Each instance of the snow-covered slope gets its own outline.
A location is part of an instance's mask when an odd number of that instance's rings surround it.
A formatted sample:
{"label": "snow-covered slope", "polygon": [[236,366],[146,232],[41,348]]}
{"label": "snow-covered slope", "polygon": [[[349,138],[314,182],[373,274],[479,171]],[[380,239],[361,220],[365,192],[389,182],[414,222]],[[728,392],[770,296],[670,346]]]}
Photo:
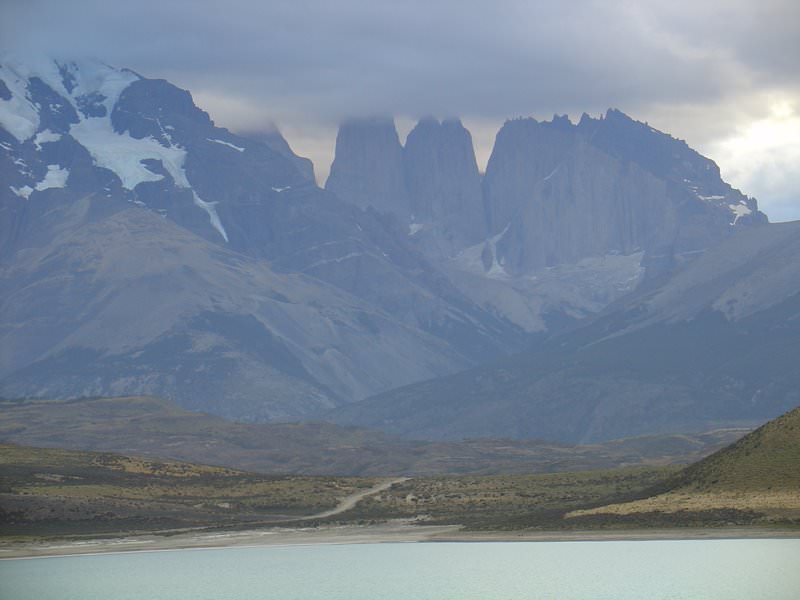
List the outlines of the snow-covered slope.
{"label": "snow-covered slope", "polygon": [[[184,170],[186,150],[172,141],[167,131],[161,128],[165,139],[158,140],[150,136],[135,138],[128,132],[115,131],[111,116],[123,91],[131,84],[141,78],[131,71],[113,68],[100,62],[85,62],[80,65],[72,62],[41,61],[34,66],[18,61],[5,61],[1,68],[5,81],[10,82],[11,98],[0,105],[0,123],[21,143],[25,143],[36,134],[34,143],[40,150],[43,143],[57,143],[63,134],[71,136],[89,152],[96,166],[110,170],[118,177],[124,189],[132,191],[141,183],[163,180],[164,175],[148,168],[146,161],[159,161],[178,187],[191,189]],[[208,213],[212,224],[223,238],[227,237],[212,204],[205,202],[195,195],[196,204]],[[67,174],[60,179],[60,185],[51,185],[46,187],[65,187],[68,171],[56,165],[47,165]],[[48,127],[42,130],[44,118]]]}

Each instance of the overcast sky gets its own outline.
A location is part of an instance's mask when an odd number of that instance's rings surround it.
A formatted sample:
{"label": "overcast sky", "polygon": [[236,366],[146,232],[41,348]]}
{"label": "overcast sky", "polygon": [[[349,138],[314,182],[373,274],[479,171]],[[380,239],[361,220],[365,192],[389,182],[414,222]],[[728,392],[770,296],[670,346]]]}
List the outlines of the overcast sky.
{"label": "overcast sky", "polygon": [[220,125],[239,131],[265,129],[274,121],[298,153],[311,157],[322,182],[330,169],[337,122],[345,116],[396,114],[402,135],[419,115],[460,116],[473,134],[480,165],[485,165],[497,129],[507,117],[597,114],[612,106],[683,139],[719,164],[726,180],[756,198],[772,220],[800,219],[800,5],[797,0],[546,1],[400,0],[312,0],[122,0],[0,0],[0,50],[23,53],[35,51],[66,58],[97,57],[113,65],[129,67],[148,77],[163,77],[193,92],[196,101]]}

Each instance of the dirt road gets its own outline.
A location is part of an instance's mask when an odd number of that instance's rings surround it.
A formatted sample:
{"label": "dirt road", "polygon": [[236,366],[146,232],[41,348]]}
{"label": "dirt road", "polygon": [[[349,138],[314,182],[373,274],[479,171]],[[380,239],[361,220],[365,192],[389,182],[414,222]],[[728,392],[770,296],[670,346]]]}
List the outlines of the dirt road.
{"label": "dirt road", "polygon": [[409,477],[403,477],[387,481],[367,489],[348,496],[341,501],[335,508],[302,518],[303,520],[318,519],[326,518],[332,516],[345,512],[356,506],[358,502],[367,497],[389,489],[393,485],[407,481]]}

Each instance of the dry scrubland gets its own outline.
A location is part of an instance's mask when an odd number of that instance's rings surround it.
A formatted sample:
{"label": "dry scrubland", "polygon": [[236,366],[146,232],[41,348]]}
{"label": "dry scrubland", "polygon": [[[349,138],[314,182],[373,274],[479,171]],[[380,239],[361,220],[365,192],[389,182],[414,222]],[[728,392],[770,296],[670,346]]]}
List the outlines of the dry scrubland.
{"label": "dry scrubland", "polygon": [[110,454],[0,445],[0,530],[5,535],[47,535],[175,529],[191,527],[256,525],[260,523],[287,520],[334,508],[341,499],[375,485],[380,479],[362,478],[320,478],[292,476],[266,476],[225,468],[171,461],[163,461]]}
{"label": "dry scrubland", "polygon": [[663,484],[680,469],[673,467],[635,468],[583,472],[550,474],[417,478],[393,486],[390,490],[367,498],[341,518],[362,519],[413,518],[428,524],[460,524],[474,530],[505,530],[531,528],[561,528],[562,514],[574,508],[605,504],[611,499],[627,499],[640,497],[655,486]]}
{"label": "dry scrubland", "polygon": [[[726,448],[685,468],[677,465],[522,475],[477,475],[414,477],[362,497],[363,493],[389,479],[342,477],[267,476],[229,468],[104,453],[30,448],[11,445],[0,446],[0,528],[4,536],[66,536],[212,528],[242,529],[266,526],[315,526],[323,524],[371,524],[400,518],[421,525],[460,525],[474,531],[546,530],[564,531],[692,527],[779,526],[784,529],[800,526],[800,408],[757,429]],[[349,510],[330,516],[320,515],[356,495],[360,498]]]}

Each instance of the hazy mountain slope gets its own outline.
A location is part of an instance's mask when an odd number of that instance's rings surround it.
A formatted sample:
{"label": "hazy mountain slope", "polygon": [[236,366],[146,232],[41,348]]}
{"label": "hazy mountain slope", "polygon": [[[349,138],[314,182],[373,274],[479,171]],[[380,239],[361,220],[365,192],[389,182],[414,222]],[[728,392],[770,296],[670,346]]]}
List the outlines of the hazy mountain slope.
{"label": "hazy mountain slope", "polygon": [[[414,328],[403,326],[386,314],[336,288],[305,276],[275,273],[264,263],[204,241],[150,212],[123,206],[119,211],[66,231],[41,246],[18,253],[13,263],[0,267],[2,390],[6,396],[41,395],[64,397],[106,393],[162,393],[187,405],[233,417],[253,419],[297,415],[355,398],[375,388],[391,388],[407,378],[429,377],[440,370],[467,364],[441,341]],[[88,198],[74,203],[60,216],[63,225],[97,205]]]}
{"label": "hazy mountain slope", "polygon": [[30,446],[119,452],[200,462],[248,469],[264,473],[293,473],[339,475],[434,475],[466,473],[520,473],[570,471],[636,465],[659,465],[691,462],[727,444],[744,434],[744,430],[720,430],[697,435],[654,436],[612,441],[605,444],[586,446],[568,446],[548,442],[484,439],[465,442],[418,442],[398,438],[374,431],[320,423],[292,424],[250,424],[230,422],[214,416],[183,410],[171,403],[153,398],[124,397],[83,399],[60,402],[36,400],[20,401],[0,401],[0,440]]}
{"label": "hazy mountain slope", "polygon": [[757,227],[715,247],[649,293],[643,293],[604,316],[547,342],[540,350],[504,359],[496,364],[396,390],[331,414],[336,422],[363,425],[421,437],[461,438],[486,435],[542,438],[569,441],[599,440],[643,433],[701,430],[720,425],[755,423],[777,415],[800,402],[800,380],[794,363],[800,344],[800,222]]}

